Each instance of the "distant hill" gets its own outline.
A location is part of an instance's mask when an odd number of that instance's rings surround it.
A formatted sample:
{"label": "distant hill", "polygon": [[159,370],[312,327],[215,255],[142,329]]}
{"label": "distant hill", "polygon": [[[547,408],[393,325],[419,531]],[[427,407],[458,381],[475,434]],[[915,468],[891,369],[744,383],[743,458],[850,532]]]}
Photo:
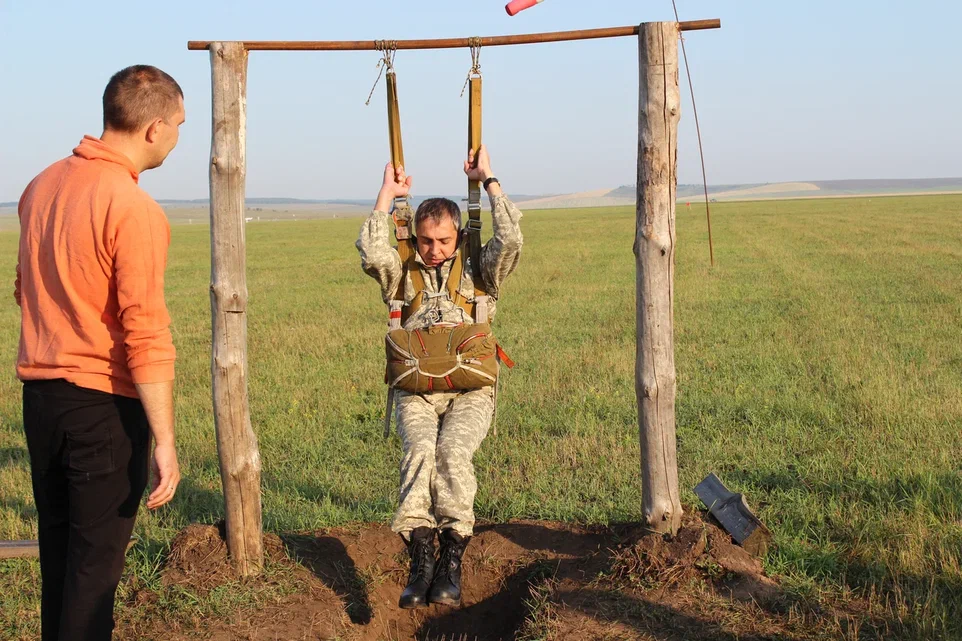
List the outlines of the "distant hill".
{"label": "distant hill", "polygon": [[962,178],[904,179],[856,180],[812,181],[821,190],[827,190],[842,193],[868,193],[880,191],[962,191]]}
{"label": "distant hill", "polygon": [[[360,206],[370,208],[375,204],[375,199],[308,199],[286,198],[246,198],[245,202],[248,207],[261,206],[268,206],[295,205],[300,207],[307,205],[343,205]],[[156,202],[164,206],[170,206],[205,207],[209,205],[209,198],[187,200],[173,199],[161,199]],[[429,195],[415,195],[411,199],[412,206],[416,206],[427,199],[437,197],[445,197],[460,203],[465,200],[465,195]],[[543,196],[521,195],[511,195],[515,200],[538,198]],[[1,207],[7,203],[0,203]],[[11,205],[16,206],[16,202]]]}
{"label": "distant hill", "polygon": [[[796,198],[821,198],[880,195],[939,193],[962,193],[962,177],[925,179],[865,179],[710,185],[709,198],[720,201]],[[635,201],[635,185],[623,185],[613,189],[602,189],[575,193],[538,195],[522,194],[511,194],[512,200],[529,208],[558,208],[632,205]],[[374,199],[305,199],[273,197],[269,198],[246,198],[248,209],[265,208],[301,210],[313,208],[330,212],[359,213],[374,207]],[[166,208],[197,208],[210,206],[207,198],[201,199],[162,199],[157,202]],[[704,187],[698,184],[678,184],[677,189],[678,200],[694,200],[703,197]],[[0,202],[0,215],[15,212],[16,202]],[[434,194],[412,197],[414,207]],[[464,195],[447,196],[463,205]],[[488,206],[485,198],[483,205]]]}
{"label": "distant hill", "polygon": [[[341,199],[306,199],[275,197],[273,198],[246,198],[245,202],[249,206],[307,205],[319,205],[338,204],[359,205],[368,203],[373,204],[374,201]],[[160,199],[156,201],[163,206],[205,207],[209,205],[209,198],[200,199]]]}
{"label": "distant hill", "polygon": [[[678,184],[676,193],[679,199],[704,195],[704,188],[702,184]],[[635,185],[623,185],[609,192],[608,196],[635,199],[636,191]],[[729,190],[760,186],[760,184],[736,184],[732,185],[713,185],[709,187],[710,190],[715,191]]]}
{"label": "distant hill", "polygon": [[[853,196],[938,193],[949,193],[962,192],[962,177],[956,178],[912,179],[865,179],[771,183],[733,184],[709,185],[709,197],[716,200],[746,200],[792,198],[823,198]],[[599,205],[615,200],[635,201],[635,185],[624,185],[600,194]],[[678,200],[693,200],[704,197],[704,186],[696,184],[678,184],[677,189]],[[577,195],[556,197],[557,201]]]}
{"label": "distant hill", "polygon": [[549,196],[529,197],[512,196],[513,200],[520,206],[531,209],[577,208],[607,206],[619,206],[630,205],[635,202],[635,195],[632,187],[630,197],[622,195],[619,191],[626,188],[620,188],[615,190],[605,189],[567,194]]}

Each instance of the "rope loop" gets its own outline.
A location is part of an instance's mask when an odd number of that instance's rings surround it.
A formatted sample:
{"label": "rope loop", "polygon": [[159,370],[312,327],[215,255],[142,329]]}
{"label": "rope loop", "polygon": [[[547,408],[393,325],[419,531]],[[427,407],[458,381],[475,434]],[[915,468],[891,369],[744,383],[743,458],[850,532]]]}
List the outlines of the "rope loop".
{"label": "rope loop", "polygon": [[396,55],[398,44],[396,40],[375,40],[375,50],[381,52],[382,56],[375,67],[379,70],[377,77],[366,101],[364,105],[369,106],[373,94],[385,70],[390,74],[394,73],[394,60]]}
{"label": "rope loop", "polygon": [[469,82],[472,78],[477,78],[481,77],[480,54],[482,43],[481,37],[471,37],[469,40],[469,48],[472,60],[472,65],[468,73],[464,84],[461,91],[460,97],[462,98]]}

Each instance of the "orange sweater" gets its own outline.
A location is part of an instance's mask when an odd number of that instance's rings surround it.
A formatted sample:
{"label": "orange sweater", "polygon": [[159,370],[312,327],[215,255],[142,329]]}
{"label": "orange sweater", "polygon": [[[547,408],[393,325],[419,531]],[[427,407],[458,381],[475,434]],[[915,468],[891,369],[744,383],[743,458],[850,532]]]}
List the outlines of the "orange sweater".
{"label": "orange sweater", "polygon": [[77,386],[137,398],[134,384],[173,381],[175,354],[164,297],[164,273],[171,230],[163,210],[138,185],[138,173],[128,158],[96,138],[85,136],[72,155],[48,167],[28,185],[18,205],[21,227],[15,294],[22,319],[17,371],[20,380],[63,378]]}

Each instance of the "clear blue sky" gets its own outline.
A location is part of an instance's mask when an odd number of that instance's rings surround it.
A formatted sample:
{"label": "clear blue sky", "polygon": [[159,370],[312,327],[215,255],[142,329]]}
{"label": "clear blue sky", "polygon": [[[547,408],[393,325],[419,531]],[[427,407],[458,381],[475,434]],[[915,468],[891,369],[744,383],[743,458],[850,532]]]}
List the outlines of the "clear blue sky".
{"label": "clear blue sky", "polygon": [[[962,51],[956,31],[962,19],[962,4],[952,2],[715,0],[678,0],[682,19],[722,18],[723,29],[686,35],[705,143],[709,181],[713,184],[851,178],[962,176],[962,75]],[[100,135],[102,89],[113,72],[129,64],[151,63],[174,75],[185,91],[187,116],[179,145],[163,167],[145,174],[141,184],[156,198],[206,198],[210,131],[210,75],[207,52],[187,52],[188,39],[354,39],[470,36],[611,26],[671,19],[671,0],[549,0],[510,19],[503,10],[504,0],[464,2],[369,1],[364,2],[180,0],[162,2],[0,2],[0,124],[0,201],[16,200],[27,182],[49,163],[68,154],[84,133]],[[637,121],[637,40],[627,39],[493,48],[481,52],[485,86],[485,136],[497,171],[509,193],[571,192],[634,183]],[[312,198],[374,197],[387,152],[383,81],[369,108],[363,104],[376,75],[374,52],[252,52],[249,66],[248,195]],[[460,166],[465,141],[466,103],[458,96],[470,61],[466,49],[398,53],[399,88],[407,163],[418,193],[457,193],[464,187]],[[685,85],[679,149],[679,181],[701,181],[690,103]]]}

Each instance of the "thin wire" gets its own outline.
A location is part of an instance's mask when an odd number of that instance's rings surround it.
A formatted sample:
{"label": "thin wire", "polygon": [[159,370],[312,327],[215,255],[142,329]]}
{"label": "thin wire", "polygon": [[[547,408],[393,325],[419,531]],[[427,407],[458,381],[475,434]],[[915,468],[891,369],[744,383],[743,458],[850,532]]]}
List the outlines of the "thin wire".
{"label": "thin wire", "polygon": [[[710,208],[704,157],[700,128],[694,94],[692,80],[685,45],[685,38],[679,30],[679,36],[689,85],[699,150],[702,170],[705,197],[711,267],[714,267],[714,261],[710,214]],[[676,2],[672,0],[672,4],[674,11],[676,22],[680,22]]]}

